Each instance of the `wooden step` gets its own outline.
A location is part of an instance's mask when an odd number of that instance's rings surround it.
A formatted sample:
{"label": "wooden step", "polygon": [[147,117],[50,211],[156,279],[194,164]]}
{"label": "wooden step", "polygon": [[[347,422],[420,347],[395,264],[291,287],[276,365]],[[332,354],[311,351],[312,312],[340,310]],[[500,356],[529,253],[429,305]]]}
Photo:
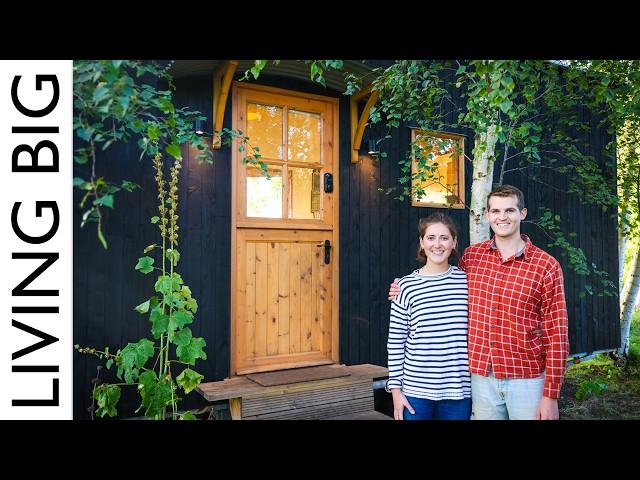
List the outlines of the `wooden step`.
{"label": "wooden step", "polygon": [[292,369],[270,372],[248,374],[247,378],[265,387],[298,383],[348,376],[352,374],[346,367],[339,365],[329,365],[327,366],[320,366]]}
{"label": "wooden step", "polygon": [[[239,398],[262,392],[266,388],[272,388],[276,389],[283,386],[265,387],[260,385],[243,376],[232,377],[221,381],[201,383],[196,389],[197,392],[210,402],[235,398]],[[367,364],[344,366],[349,371],[350,376],[345,378],[353,378],[357,377],[366,378],[373,380],[388,377],[388,369],[377,365]],[[318,380],[321,382],[326,380]]]}
{"label": "wooden step", "polygon": [[339,379],[343,381],[331,384],[316,382],[299,383],[280,391],[270,391],[242,398],[242,419],[318,419],[370,410],[372,410],[374,405],[372,383],[370,379],[362,379],[355,381],[347,379]]}
{"label": "wooden step", "polygon": [[393,418],[382,413],[374,410],[369,410],[367,411],[359,412],[351,414],[342,415],[334,417],[326,418],[326,420],[393,420]]}
{"label": "wooden step", "polygon": [[[325,369],[330,368],[336,371],[315,372],[311,369],[305,369],[298,372],[291,371],[280,375],[273,375],[259,379],[268,384],[279,383],[284,379],[289,379],[291,383],[264,386],[246,377],[238,377],[218,382],[210,382],[198,385],[197,391],[209,401],[229,399],[229,408],[233,419],[260,420],[283,419],[291,420],[312,419],[364,419],[381,418],[374,409],[373,386],[374,379],[385,378],[388,374],[388,368],[367,364],[348,366],[338,365],[315,367]],[[338,374],[342,375],[331,378],[325,377]]]}

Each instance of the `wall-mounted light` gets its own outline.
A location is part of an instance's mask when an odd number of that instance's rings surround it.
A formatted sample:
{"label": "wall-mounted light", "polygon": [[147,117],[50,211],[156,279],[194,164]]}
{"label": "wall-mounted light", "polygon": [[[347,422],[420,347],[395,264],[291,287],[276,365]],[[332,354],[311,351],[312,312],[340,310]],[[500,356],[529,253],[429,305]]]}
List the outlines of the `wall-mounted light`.
{"label": "wall-mounted light", "polygon": [[200,136],[204,135],[206,133],[205,130],[206,121],[202,119],[197,119],[195,120],[194,129],[195,133]]}
{"label": "wall-mounted light", "polygon": [[370,155],[376,155],[380,154],[378,146],[379,140],[375,139],[376,138],[372,138],[370,139],[369,139],[367,144],[368,148],[367,149],[367,153]]}

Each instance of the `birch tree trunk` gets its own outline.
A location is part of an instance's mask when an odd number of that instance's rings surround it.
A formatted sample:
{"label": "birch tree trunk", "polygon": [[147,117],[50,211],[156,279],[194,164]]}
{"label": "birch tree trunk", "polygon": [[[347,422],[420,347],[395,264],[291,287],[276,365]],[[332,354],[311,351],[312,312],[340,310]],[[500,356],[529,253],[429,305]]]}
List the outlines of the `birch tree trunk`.
{"label": "birch tree trunk", "polygon": [[[623,272],[622,286],[619,299],[620,303],[620,311],[623,312],[623,307],[626,303],[629,296],[630,290],[632,284],[633,274],[633,265],[635,265],[636,259],[635,257],[640,254],[640,249],[636,248],[632,253],[629,268],[625,276]],[[627,249],[625,245],[625,250]]]}
{"label": "birch tree trunk", "polygon": [[497,140],[496,129],[496,125],[490,125],[486,133],[476,134],[473,154],[473,171],[470,208],[470,240],[471,244],[483,241],[489,239],[489,224],[484,214],[486,207],[487,198],[492,189],[495,158],[495,147]]}
{"label": "birch tree trunk", "polygon": [[[618,241],[619,263],[619,293],[621,296],[624,286],[624,267],[626,252],[627,237],[624,231],[619,230],[618,235]],[[622,299],[622,296],[619,297]]]}
{"label": "birch tree trunk", "polygon": [[629,285],[623,293],[621,308],[621,344],[620,349],[622,354],[626,355],[628,351],[630,331],[631,322],[640,290],[640,245],[634,254],[630,267],[631,272],[630,277],[627,281]]}
{"label": "birch tree trunk", "polygon": [[627,225],[628,215],[629,215],[627,210],[623,208],[622,218],[618,226],[618,242],[619,264],[619,291],[620,299],[623,299],[622,293],[625,286],[624,269],[626,255],[628,235],[628,229]]}

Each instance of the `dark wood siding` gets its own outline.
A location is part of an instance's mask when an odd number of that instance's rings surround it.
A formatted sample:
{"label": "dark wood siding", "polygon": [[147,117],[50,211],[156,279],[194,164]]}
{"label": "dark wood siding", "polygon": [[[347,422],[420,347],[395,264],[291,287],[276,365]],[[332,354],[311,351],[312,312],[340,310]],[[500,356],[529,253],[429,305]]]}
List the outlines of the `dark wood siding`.
{"label": "dark wood siding", "polygon": [[[419,219],[439,209],[424,207],[412,207],[409,199],[399,201],[375,189],[395,185],[400,172],[397,161],[406,156],[410,138],[410,129],[400,127],[386,143],[383,149],[389,156],[378,163],[366,156],[357,164],[350,165],[350,152],[341,150],[341,168],[350,172],[341,176],[341,190],[350,200],[341,202],[341,252],[342,256],[340,294],[341,303],[341,361],[348,364],[370,362],[386,366],[386,340],[388,332],[389,303],[385,300],[390,282],[421,266],[415,259],[418,242],[417,224]],[[609,272],[609,276],[617,285],[617,235],[615,210],[611,208],[605,211],[601,207],[581,204],[575,195],[567,195],[568,177],[549,170],[538,173],[538,181],[534,180],[533,173],[523,170],[504,174],[503,184],[512,184],[524,191],[529,220],[538,218],[544,206],[561,216],[563,227],[577,234],[569,241],[583,250],[590,264],[594,262],[598,269]],[[559,260],[563,268],[569,319],[570,350],[577,353],[616,348],[620,339],[618,298],[598,295],[602,290],[596,278],[577,275],[571,271],[561,249],[549,246],[550,238],[537,227],[529,223],[522,223],[522,231],[530,237],[533,243],[546,250]],[[587,110],[581,109],[581,120],[591,124],[591,131],[580,134],[582,152],[594,156],[602,166],[608,165],[610,178],[615,178],[615,160],[604,148],[611,138]],[[459,226],[459,251],[469,245],[468,215],[466,210],[448,210]],[[465,153],[470,157],[474,138],[468,131],[451,129],[451,133],[465,134]],[[348,138],[349,126],[344,116],[348,109],[348,101],[344,99],[342,107],[341,137]],[[465,186],[467,203],[470,199],[471,163],[465,162]],[[594,295],[580,296],[587,284],[594,286]],[[364,136],[381,136],[375,128],[368,127]],[[499,179],[500,159],[496,164],[494,181]],[[362,348],[368,341],[371,347],[368,352]],[[611,189],[616,188],[612,180]]]}
{"label": "dark wood siding", "polygon": [[[396,185],[400,172],[397,161],[406,155],[411,130],[402,126],[383,147],[390,157],[377,162],[366,156],[357,164],[351,164],[348,98],[306,82],[261,76],[260,84],[318,94],[339,97],[340,232],[340,361],[347,364],[366,363],[386,365],[386,343],[389,319],[388,285],[394,277],[403,276],[419,266],[416,259],[418,218],[433,212],[432,208],[411,207],[408,198],[401,202],[377,189]],[[149,159],[138,161],[139,151],[134,141],[127,145],[113,146],[97,173],[113,180],[128,179],[141,184],[142,190],[117,194],[115,211],[106,213],[105,234],[109,242],[109,251],[100,248],[93,223],[80,230],[79,209],[74,212],[74,343],[89,346],[117,348],[150,335],[148,318],[138,314],[132,309],[153,294],[154,277],[139,274],[134,267],[145,246],[158,241],[157,229],[148,221],[156,212],[154,176]],[[180,188],[181,261],[178,269],[200,305],[192,327],[194,335],[206,338],[208,360],[197,362],[196,369],[209,381],[221,380],[229,375],[230,351],[230,219],[231,189],[230,148],[224,147],[215,153],[215,165],[199,165],[187,148]],[[588,258],[617,279],[616,219],[612,212],[582,205],[576,199],[534,182],[525,172],[514,172],[506,175],[504,181],[520,187],[525,194],[530,217],[535,217],[542,205],[558,212],[576,233],[575,244],[583,248]],[[569,310],[571,352],[581,352],[616,347],[619,342],[619,308],[616,298],[592,296],[578,297],[587,282],[567,269],[565,260],[556,249],[548,249],[544,233],[526,223],[522,228],[537,245],[550,251],[563,265]],[[88,418],[87,408],[90,404],[91,380],[96,374],[97,359],[74,353],[74,418]],[[211,118],[212,78],[205,76],[177,80],[176,104],[199,110]],[[604,162],[603,148],[609,137],[595,128],[584,139],[586,148]],[[466,210],[450,210],[459,228],[459,251],[469,245],[468,218]],[[132,416],[139,402],[130,388],[121,399],[120,416]],[[566,177],[543,172],[541,179],[557,188],[566,188]],[[466,198],[470,198],[471,164],[465,162]],[[196,393],[191,393],[183,406],[191,408],[202,403]],[[465,131],[452,131],[465,135],[466,154],[470,156],[474,139]],[[231,101],[229,97],[223,126],[231,128]],[[370,135],[379,135],[380,131],[368,127],[365,131],[365,142]],[[114,380],[115,374],[109,372],[102,376]],[[80,202],[79,192],[75,192],[74,203]]]}
{"label": "dark wood siding", "polygon": [[[102,175],[115,182],[125,179],[139,183],[143,188],[132,193],[123,192],[116,194],[115,211],[105,213],[105,234],[110,247],[106,251],[98,244],[94,223],[79,229],[81,210],[74,209],[74,344],[103,348],[108,345],[112,351],[144,337],[150,337],[148,317],[140,315],[132,309],[154,294],[155,275],[145,276],[135,271],[134,267],[146,246],[159,241],[159,233],[149,219],[157,213],[154,174],[149,158],[138,162],[139,152],[136,141],[124,145],[113,146],[98,164],[98,176]],[[200,305],[191,328],[195,336],[202,336],[206,341],[207,361],[197,361],[195,368],[209,382],[229,377],[230,359],[230,332],[231,184],[230,147],[224,147],[216,152],[214,165],[198,164],[194,152],[183,146],[184,163],[180,183],[180,261],[178,270]],[[212,80],[209,75],[176,80],[175,104],[198,110],[211,119],[212,101]],[[91,404],[92,379],[100,362],[96,358],[74,353],[74,418],[90,418],[87,409]],[[313,86],[300,81],[260,77],[261,84],[337,97],[337,92],[329,93],[320,86]],[[138,400],[133,388],[125,388],[119,404],[120,417],[131,417],[138,406]],[[190,409],[203,403],[196,392],[189,394],[182,406]],[[230,94],[225,114],[224,127],[231,128],[232,100]],[[113,381],[116,373],[102,370],[101,377]],[[87,176],[84,169],[76,169],[75,176]],[[74,205],[81,200],[80,192],[74,192]],[[341,149],[348,150],[348,145],[341,145]],[[210,120],[206,128],[212,129]]]}
{"label": "dark wood siding", "polygon": [[[150,337],[148,317],[140,315],[132,309],[153,294],[155,278],[153,274],[146,276],[135,271],[134,267],[145,246],[159,241],[159,233],[149,220],[157,211],[153,168],[149,158],[138,162],[139,152],[135,141],[123,146],[114,146],[100,164],[98,174],[116,181],[124,178],[139,183],[143,188],[132,193],[117,193],[114,212],[107,212],[105,235],[109,243],[109,250],[103,250],[97,241],[94,223],[79,229],[79,209],[74,212],[74,343],[89,346],[103,347],[107,345],[113,350],[144,337]],[[191,328],[195,336],[203,336],[206,341],[207,361],[197,361],[195,369],[209,380],[224,379],[229,373],[230,261],[230,219],[231,189],[230,148],[224,148],[215,152],[215,165],[198,164],[194,152],[183,146],[184,163],[180,183],[179,221],[181,226],[179,244],[181,255],[178,271],[200,305]],[[91,380],[96,374],[97,359],[74,353],[74,418],[88,418],[87,408],[90,404]],[[211,79],[207,77],[187,79],[177,83],[176,103],[181,106],[187,105],[211,117]],[[132,416],[139,403],[133,388],[124,388],[119,410],[123,417]],[[200,403],[198,394],[190,393],[184,406],[193,407]],[[224,124],[230,128],[231,112],[227,108]],[[103,371],[102,378],[115,379],[114,372]],[[81,200],[76,191],[74,202]]]}

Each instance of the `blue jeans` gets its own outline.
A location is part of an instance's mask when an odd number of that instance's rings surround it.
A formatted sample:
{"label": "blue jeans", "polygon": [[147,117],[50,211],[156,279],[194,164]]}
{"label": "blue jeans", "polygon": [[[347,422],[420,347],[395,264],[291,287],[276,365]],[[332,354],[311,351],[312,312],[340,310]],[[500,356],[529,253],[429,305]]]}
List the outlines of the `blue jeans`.
{"label": "blue jeans", "polygon": [[403,413],[404,420],[469,420],[471,413],[471,398],[467,398],[459,400],[450,400],[448,399],[436,401],[427,399],[405,396],[416,413],[412,415],[405,406]]}

